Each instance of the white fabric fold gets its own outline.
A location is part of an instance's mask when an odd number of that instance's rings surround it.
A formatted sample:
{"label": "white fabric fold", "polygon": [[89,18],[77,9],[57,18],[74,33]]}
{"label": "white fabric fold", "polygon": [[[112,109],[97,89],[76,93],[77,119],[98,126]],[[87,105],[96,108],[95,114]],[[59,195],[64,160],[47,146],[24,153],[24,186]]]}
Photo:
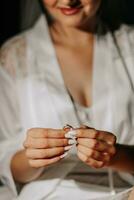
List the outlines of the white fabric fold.
{"label": "white fabric fold", "polygon": [[11,169],[10,167],[12,158],[15,154],[18,151],[22,149],[23,140],[24,138],[24,134],[21,122],[20,121],[19,109],[17,92],[16,81],[8,72],[4,67],[4,66],[0,65],[0,104],[1,102],[0,111],[0,177],[4,185],[6,185],[11,193],[11,195],[15,197],[18,195],[17,186],[18,183],[15,182],[12,175]]}
{"label": "white fabric fold", "polygon": [[[16,152],[22,148],[22,145],[27,129],[36,127],[55,128],[61,128],[68,123],[74,127],[79,125],[69,94],[67,92],[59,65],[50,36],[47,23],[43,15],[41,17],[35,26],[35,27],[19,36],[18,40],[23,37],[26,44],[24,56],[16,45],[11,43],[13,51],[7,52],[12,55],[12,59],[5,58],[8,63],[7,69],[4,65],[1,65],[0,72],[0,102],[1,104],[0,111],[0,175],[5,185],[12,190],[14,197],[21,200],[30,199],[34,200],[45,198],[47,199],[48,195],[56,189],[69,172],[73,170],[77,163],[76,155],[71,155],[66,159],[54,166],[46,168],[42,179],[34,181],[24,186],[19,196],[17,194],[16,184],[13,179],[10,168],[10,163],[13,156]],[[133,99],[134,95],[129,85],[129,80],[125,73],[123,66],[110,34],[109,34],[102,38],[96,38],[94,57],[93,90],[93,107],[89,110],[93,127],[97,129],[113,132],[117,137],[119,143],[124,144],[134,144],[134,137],[133,133],[134,127],[134,103]],[[123,46],[123,54],[133,80],[134,69],[133,51],[134,45],[134,31],[123,26],[116,34],[117,39],[120,45],[127,44]],[[15,74],[15,78],[12,77],[8,70],[10,67],[10,61],[13,61]],[[20,61],[22,55],[24,58],[25,62]],[[25,73],[23,69],[27,66]],[[7,44],[7,49],[9,48]]]}

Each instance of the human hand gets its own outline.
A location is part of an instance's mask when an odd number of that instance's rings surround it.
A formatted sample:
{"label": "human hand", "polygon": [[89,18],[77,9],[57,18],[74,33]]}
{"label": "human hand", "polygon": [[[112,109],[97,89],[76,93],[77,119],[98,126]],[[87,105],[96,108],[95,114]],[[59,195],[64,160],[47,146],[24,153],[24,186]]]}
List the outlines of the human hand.
{"label": "human hand", "polygon": [[111,133],[103,131],[96,130],[91,128],[81,128],[76,130],[75,129],[77,140],[77,154],[80,159],[85,163],[90,166],[94,168],[100,168],[105,167],[109,165],[112,158],[115,155],[116,151],[115,145],[116,141],[116,136]]}
{"label": "human hand", "polygon": [[25,140],[23,145],[24,145],[26,156],[31,167],[38,168],[44,167],[57,162],[62,159],[66,155],[66,151],[67,151],[72,147],[68,144],[71,144],[71,140],[69,140],[65,138],[66,130],[49,129],[41,128],[35,128],[28,130],[26,139]]}

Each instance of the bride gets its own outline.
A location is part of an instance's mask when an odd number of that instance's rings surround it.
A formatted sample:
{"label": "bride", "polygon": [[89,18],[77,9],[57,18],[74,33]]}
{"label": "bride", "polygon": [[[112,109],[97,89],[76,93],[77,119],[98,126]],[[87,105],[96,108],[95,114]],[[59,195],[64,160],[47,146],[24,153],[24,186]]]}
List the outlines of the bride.
{"label": "bride", "polygon": [[[132,173],[134,172],[134,137],[133,133],[134,121],[134,79],[133,75],[134,71],[134,33],[133,28],[122,25],[118,15],[119,1],[109,0],[43,0],[41,3],[44,9],[44,14],[42,14],[34,26],[30,30],[26,31],[7,42],[1,49],[0,56],[0,100],[1,104],[0,111],[0,176],[4,185],[5,195],[3,198],[7,199],[31,199],[35,200],[44,199],[48,200],[73,199],[104,199],[111,198],[118,199],[123,199],[123,193],[127,198],[131,187],[134,182]],[[111,14],[114,8],[114,16]],[[109,14],[109,20],[105,17]]]}

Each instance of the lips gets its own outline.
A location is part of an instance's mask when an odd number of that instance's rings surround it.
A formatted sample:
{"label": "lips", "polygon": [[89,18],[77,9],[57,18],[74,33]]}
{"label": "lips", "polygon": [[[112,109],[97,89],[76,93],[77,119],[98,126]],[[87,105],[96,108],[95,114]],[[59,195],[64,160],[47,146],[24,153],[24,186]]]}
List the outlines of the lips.
{"label": "lips", "polygon": [[78,7],[80,8],[59,8],[60,10],[63,14],[68,16],[77,14],[78,13],[81,11],[82,7]]}

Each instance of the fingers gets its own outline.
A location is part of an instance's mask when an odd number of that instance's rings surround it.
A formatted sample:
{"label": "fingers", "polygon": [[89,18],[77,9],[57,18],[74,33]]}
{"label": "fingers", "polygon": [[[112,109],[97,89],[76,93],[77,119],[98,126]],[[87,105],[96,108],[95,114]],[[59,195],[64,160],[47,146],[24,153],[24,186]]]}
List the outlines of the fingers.
{"label": "fingers", "polygon": [[94,139],[78,138],[77,141],[77,143],[88,148],[99,151],[100,152],[106,152],[112,155],[116,154],[115,153],[115,147],[106,143],[106,142],[101,141]]}
{"label": "fingers", "polygon": [[59,157],[61,156],[59,156],[49,159],[39,159],[35,160],[37,159],[33,160],[31,160],[33,159],[29,160],[29,165],[34,168],[39,168],[44,167],[57,162],[62,159]]}
{"label": "fingers", "polygon": [[36,148],[41,149],[45,148],[60,147],[67,146],[69,142],[68,139],[55,139],[39,138],[35,138],[37,139],[31,138],[27,138],[27,139],[24,143],[24,147],[27,148]]}
{"label": "fingers", "polygon": [[61,155],[65,152],[65,148],[63,147],[56,147],[58,148],[43,149],[28,149],[26,150],[26,154],[29,159],[43,159],[55,157]]}
{"label": "fingers", "polygon": [[28,135],[29,136],[33,138],[65,138],[64,136],[66,132],[66,130],[58,129],[60,130],[56,129],[52,129],[40,128],[32,128],[34,129],[29,129],[27,133]]}
{"label": "fingers", "polygon": [[88,165],[94,168],[102,168],[104,164],[102,161],[97,161],[94,159],[90,158],[81,152],[79,150],[77,154],[80,159],[81,160]]}
{"label": "fingers", "polygon": [[116,139],[115,135],[114,135],[111,133],[103,131],[99,131],[94,129],[77,129],[76,132],[76,136],[79,138],[84,138],[95,139],[104,141],[111,145],[114,145],[116,143]]}
{"label": "fingers", "polygon": [[111,133],[103,131],[99,131],[91,128],[79,129],[75,130],[76,132],[77,141],[78,157],[84,162],[90,166],[96,168],[101,168],[109,165],[111,159],[116,152],[115,144],[116,142],[116,137]]}
{"label": "fingers", "polygon": [[73,141],[70,139],[65,138],[66,130],[58,130],[50,129],[38,128],[34,128],[29,130],[28,130],[26,139],[25,140],[23,144],[25,149],[26,154],[25,154],[29,163],[30,166],[35,168],[39,168],[44,167],[57,162],[64,158],[68,153],[68,152],[71,147]]}
{"label": "fingers", "polygon": [[77,146],[78,151],[84,154],[88,159],[89,160],[91,158],[97,161],[101,161],[106,164],[107,163],[109,163],[110,159],[110,155],[108,154],[104,154],[103,152],[99,152],[95,150],[87,148],[87,147],[80,145]]}
{"label": "fingers", "polygon": [[[24,143],[24,147],[26,148],[26,155],[31,166],[37,168],[46,166],[54,163],[65,157],[68,152],[68,147],[70,148],[71,147],[67,145],[71,145],[74,144],[74,140],[70,140],[70,135],[76,138],[77,138],[77,144],[78,142],[77,148],[78,152],[77,153],[79,158],[84,162],[92,167],[99,168],[103,167],[105,165],[110,162],[111,157],[115,154],[115,147],[114,145],[116,141],[116,137],[111,133],[103,131],[99,131],[92,128],[87,127],[83,126],[82,128],[71,130],[73,131],[65,130],[61,130],[38,128],[28,130],[27,137]],[[68,136],[67,138],[68,134],[70,134],[69,137]]]}

